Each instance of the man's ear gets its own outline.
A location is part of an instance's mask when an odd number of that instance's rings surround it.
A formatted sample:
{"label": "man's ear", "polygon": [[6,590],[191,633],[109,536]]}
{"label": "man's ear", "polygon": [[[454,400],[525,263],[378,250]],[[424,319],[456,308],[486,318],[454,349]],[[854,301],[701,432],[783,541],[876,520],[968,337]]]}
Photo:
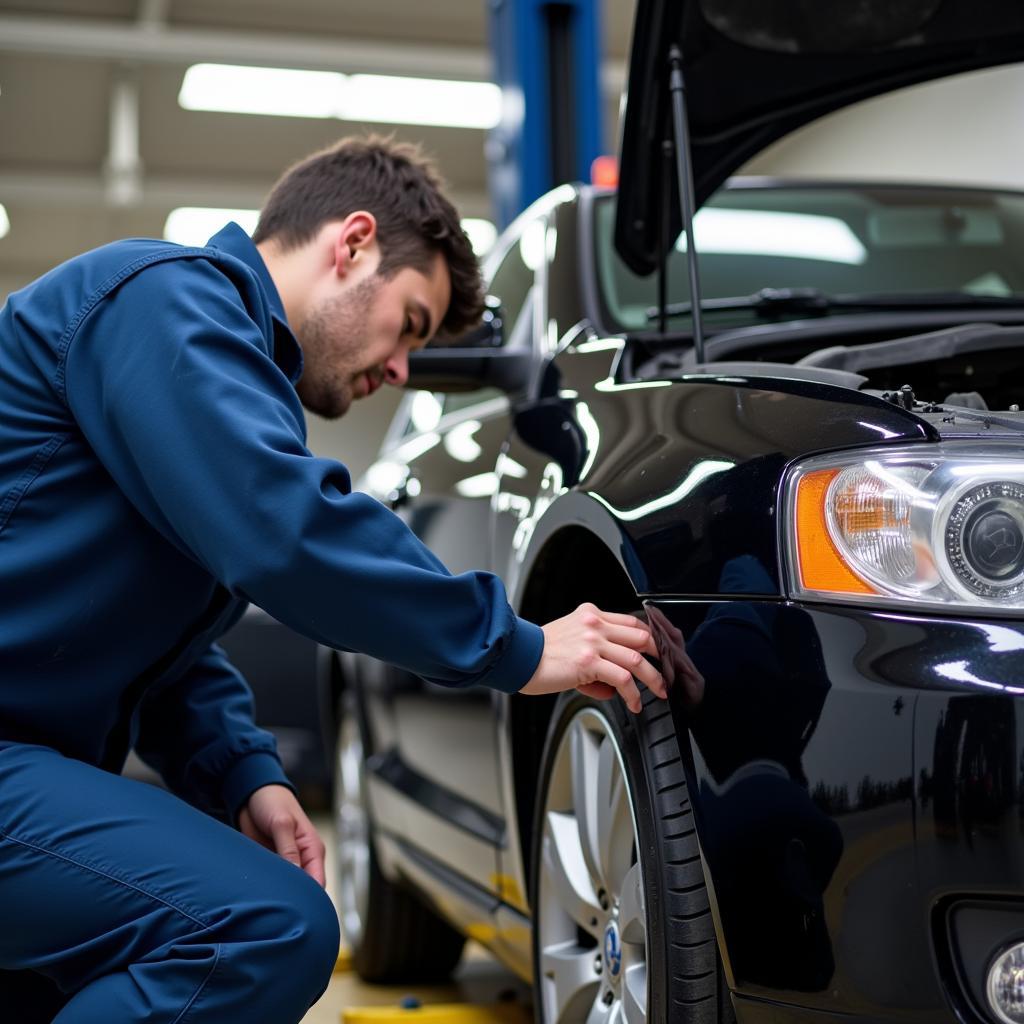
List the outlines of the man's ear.
{"label": "man's ear", "polygon": [[348,215],[335,232],[333,242],[333,255],[335,271],[338,277],[346,277],[359,266],[371,259],[376,250],[377,223],[372,213],[361,210]]}

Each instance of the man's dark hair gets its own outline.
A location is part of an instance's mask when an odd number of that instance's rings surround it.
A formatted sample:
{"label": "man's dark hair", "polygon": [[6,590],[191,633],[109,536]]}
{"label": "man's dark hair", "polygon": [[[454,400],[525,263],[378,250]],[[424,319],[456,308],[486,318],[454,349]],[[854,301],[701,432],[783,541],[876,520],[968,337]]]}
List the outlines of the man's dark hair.
{"label": "man's dark hair", "polygon": [[328,220],[342,219],[355,210],[367,210],[376,217],[381,259],[378,273],[389,278],[407,266],[428,274],[435,254],[439,252],[447,263],[451,278],[451,300],[440,326],[440,334],[452,339],[477,323],[483,310],[483,290],[478,263],[452,203],[443,195],[443,183],[434,164],[426,158],[418,146],[379,136],[349,138],[311,155],[289,168],[274,186],[262,210],[253,239],[258,243],[271,239],[287,252],[310,241]]}

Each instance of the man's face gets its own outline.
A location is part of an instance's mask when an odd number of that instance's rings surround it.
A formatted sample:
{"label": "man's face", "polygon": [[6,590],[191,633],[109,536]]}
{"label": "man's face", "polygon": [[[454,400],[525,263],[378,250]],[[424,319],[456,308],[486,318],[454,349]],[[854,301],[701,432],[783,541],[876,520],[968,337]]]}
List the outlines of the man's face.
{"label": "man's face", "polygon": [[328,419],[342,417],[353,401],[373,393],[383,382],[402,387],[408,378],[408,354],[424,346],[437,330],[450,302],[450,277],[444,258],[437,252],[428,273],[405,267],[387,279],[375,271],[340,281],[330,292],[317,296],[296,332],[304,355],[304,372],[296,388],[303,405],[311,411]]}

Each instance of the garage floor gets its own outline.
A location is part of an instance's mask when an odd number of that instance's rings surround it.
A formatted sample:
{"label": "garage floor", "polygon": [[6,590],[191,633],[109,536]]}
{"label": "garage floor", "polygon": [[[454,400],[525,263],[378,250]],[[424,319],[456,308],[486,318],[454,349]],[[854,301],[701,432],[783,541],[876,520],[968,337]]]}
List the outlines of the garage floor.
{"label": "garage floor", "polygon": [[[413,995],[424,1004],[470,1002],[493,1004],[509,992],[515,993],[517,999],[526,1002],[529,998],[529,989],[514,975],[499,964],[480,946],[471,943],[451,985],[444,986],[404,988],[371,986],[364,984],[352,973],[336,974],[325,994],[304,1019],[303,1024],[339,1024],[343,1008],[359,1006],[397,1006],[404,996]],[[334,869],[329,817],[318,817],[316,824],[327,846],[328,891],[333,889]]]}

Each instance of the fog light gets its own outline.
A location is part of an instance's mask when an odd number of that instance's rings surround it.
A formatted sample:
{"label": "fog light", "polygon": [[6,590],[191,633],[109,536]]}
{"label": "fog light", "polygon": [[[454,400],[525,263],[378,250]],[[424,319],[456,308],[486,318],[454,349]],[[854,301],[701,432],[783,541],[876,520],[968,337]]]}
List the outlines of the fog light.
{"label": "fog light", "polygon": [[990,1006],[997,1016],[1007,1024],[1024,1024],[1024,943],[1019,943],[1008,948],[993,961],[988,974],[987,995]]}

